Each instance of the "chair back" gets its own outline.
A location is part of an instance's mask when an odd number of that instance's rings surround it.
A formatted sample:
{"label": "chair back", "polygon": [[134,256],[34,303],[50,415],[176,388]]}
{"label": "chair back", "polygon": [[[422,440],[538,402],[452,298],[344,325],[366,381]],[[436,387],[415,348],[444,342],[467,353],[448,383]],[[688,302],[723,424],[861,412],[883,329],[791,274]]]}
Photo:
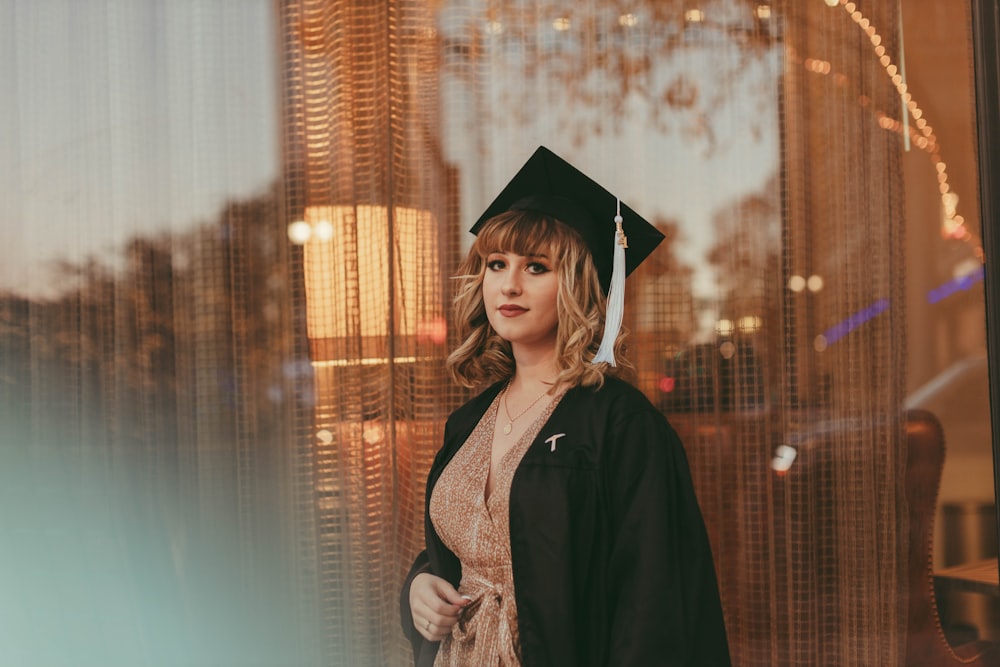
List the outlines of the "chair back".
{"label": "chair back", "polygon": [[940,423],[933,414],[925,410],[908,410],[906,416],[907,460],[905,482],[905,491],[909,514],[909,553],[908,578],[909,593],[906,662],[907,667],[943,667],[963,665],[974,667],[1000,667],[1000,644],[977,641],[953,649],[949,644],[941,626],[934,590],[933,555],[933,528],[939,488],[945,455],[944,433]]}

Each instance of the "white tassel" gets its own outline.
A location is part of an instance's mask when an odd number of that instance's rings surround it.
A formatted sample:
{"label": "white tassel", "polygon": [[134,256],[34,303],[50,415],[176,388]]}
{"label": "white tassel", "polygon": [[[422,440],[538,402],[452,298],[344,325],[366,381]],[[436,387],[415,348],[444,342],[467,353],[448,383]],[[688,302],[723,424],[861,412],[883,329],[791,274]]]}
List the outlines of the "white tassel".
{"label": "white tassel", "polygon": [[623,219],[620,213],[620,200],[618,200],[616,215],[614,219],[616,226],[614,238],[613,267],[607,302],[603,339],[592,363],[606,362],[615,367],[614,348],[622,324],[624,308],[625,276],[626,272],[625,259],[625,250],[627,246],[627,239],[622,228]]}

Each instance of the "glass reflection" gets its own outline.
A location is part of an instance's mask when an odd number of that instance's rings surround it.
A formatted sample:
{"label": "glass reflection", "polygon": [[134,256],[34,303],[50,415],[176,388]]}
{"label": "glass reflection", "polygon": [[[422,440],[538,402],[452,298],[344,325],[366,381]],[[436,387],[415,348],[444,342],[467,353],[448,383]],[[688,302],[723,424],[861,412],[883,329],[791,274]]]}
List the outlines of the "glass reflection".
{"label": "glass reflection", "polygon": [[[912,639],[899,600],[933,604],[950,647],[967,652],[1000,638],[984,314],[967,11],[924,0],[897,3],[799,2],[638,2],[626,12],[605,2],[483,4],[457,0],[401,12],[398,51],[434,71],[400,95],[435,114],[406,136],[439,162],[407,185],[441,210],[399,207],[401,276],[386,273],[389,209],[302,203],[301,155],[281,143],[277,109],[295,106],[294,66],[283,68],[274,44],[296,43],[323,60],[321,32],[275,24],[273,3],[141,3],[97,13],[87,2],[55,1],[0,7],[1,142],[0,219],[7,234],[0,264],[0,487],[9,499],[2,526],[23,538],[11,557],[15,597],[69,639],[46,648],[33,628],[17,624],[0,656],[21,665],[40,651],[101,655],[143,665],[149,650],[179,661],[191,653],[287,657],[319,645],[332,662],[362,644],[372,665],[393,652],[389,576],[368,582],[372,595],[355,595],[365,637],[341,637],[345,590],[367,572],[345,540],[356,539],[392,573],[401,546],[419,543],[420,469],[431,457],[446,406],[459,400],[433,357],[448,345],[446,269],[463,251],[468,224],[532,147],[544,142],[571,158],[598,156],[596,176],[653,217],[668,239],[630,287],[628,317],[638,384],[684,436],[717,552],[737,664],[893,664]],[[937,481],[930,497],[903,500],[909,452],[940,424],[941,457],[912,462]],[[331,174],[345,137],[320,131],[323,147],[307,169]],[[916,561],[936,589],[890,590]],[[930,544],[903,532],[922,501]],[[311,111],[341,127],[336,94]],[[339,308],[349,286],[365,306],[357,317]],[[320,576],[329,617],[312,619]],[[359,215],[379,238],[351,236]],[[391,522],[383,503],[394,497],[407,501]],[[361,257],[364,288],[343,266]],[[97,597],[107,601],[105,621],[88,612]],[[935,633],[921,651],[947,651]],[[122,626],[148,643],[119,641]]]}

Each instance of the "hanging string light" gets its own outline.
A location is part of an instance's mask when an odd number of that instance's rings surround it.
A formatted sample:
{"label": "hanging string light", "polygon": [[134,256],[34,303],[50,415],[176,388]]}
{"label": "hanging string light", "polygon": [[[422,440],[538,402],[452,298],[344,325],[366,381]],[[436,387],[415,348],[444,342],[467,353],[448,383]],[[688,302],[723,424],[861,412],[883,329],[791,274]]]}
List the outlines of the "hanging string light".
{"label": "hanging string light", "polygon": [[[880,110],[874,110],[880,128],[902,135],[906,140],[929,154],[935,166],[943,214],[941,232],[943,238],[962,240],[973,245],[976,257],[982,260],[983,254],[981,243],[966,226],[964,217],[957,212],[958,197],[952,190],[948,180],[947,165],[941,157],[940,145],[932,127],[924,116],[924,112],[909,91],[900,67],[896,65],[886,51],[882,37],[870,20],[863,15],[854,2],[847,0],[824,0],[828,6],[835,7],[839,4],[871,42],[875,54],[898,93],[906,111],[913,120],[913,127],[909,124],[906,115],[899,121]],[[832,68],[829,62],[806,57],[802,64],[811,72],[824,75],[830,74]],[[865,107],[870,107],[870,99],[862,95],[858,102]],[[841,85],[847,81],[847,77],[837,73],[835,81]]]}

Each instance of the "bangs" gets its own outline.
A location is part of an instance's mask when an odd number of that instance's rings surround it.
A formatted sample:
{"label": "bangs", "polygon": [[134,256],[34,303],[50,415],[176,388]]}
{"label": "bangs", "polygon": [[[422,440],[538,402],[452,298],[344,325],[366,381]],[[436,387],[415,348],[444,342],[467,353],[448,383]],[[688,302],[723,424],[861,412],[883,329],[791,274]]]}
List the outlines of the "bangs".
{"label": "bangs", "polygon": [[480,231],[474,244],[477,254],[484,258],[493,253],[509,253],[525,256],[546,256],[553,261],[564,256],[571,246],[583,246],[583,240],[579,233],[568,226],[549,216],[531,211],[509,211],[496,216]]}

